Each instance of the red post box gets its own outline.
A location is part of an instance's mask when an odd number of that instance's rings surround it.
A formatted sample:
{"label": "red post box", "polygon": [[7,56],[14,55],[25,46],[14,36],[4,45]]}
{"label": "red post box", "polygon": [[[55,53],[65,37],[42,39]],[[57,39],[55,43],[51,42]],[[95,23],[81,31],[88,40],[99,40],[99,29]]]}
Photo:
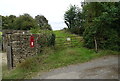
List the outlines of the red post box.
{"label": "red post box", "polygon": [[34,47],[34,38],[31,34],[30,39],[30,47]]}

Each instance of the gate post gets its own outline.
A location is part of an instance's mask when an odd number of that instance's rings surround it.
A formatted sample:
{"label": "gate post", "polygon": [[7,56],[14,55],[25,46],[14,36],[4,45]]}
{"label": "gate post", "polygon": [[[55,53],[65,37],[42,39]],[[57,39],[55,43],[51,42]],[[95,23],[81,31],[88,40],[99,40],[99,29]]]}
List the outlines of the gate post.
{"label": "gate post", "polygon": [[12,69],[13,67],[13,59],[12,52],[12,48],[11,35],[8,35],[8,40],[7,53],[7,61],[8,69]]}
{"label": "gate post", "polygon": [[7,49],[7,61],[8,69],[12,69],[12,50],[11,46],[8,46]]}

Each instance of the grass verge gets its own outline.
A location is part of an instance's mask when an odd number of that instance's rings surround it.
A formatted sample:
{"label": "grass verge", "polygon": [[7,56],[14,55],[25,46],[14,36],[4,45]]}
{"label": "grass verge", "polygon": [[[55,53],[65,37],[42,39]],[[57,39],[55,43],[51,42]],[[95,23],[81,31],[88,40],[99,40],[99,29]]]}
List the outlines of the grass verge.
{"label": "grass verge", "polygon": [[32,57],[28,59],[24,62],[17,66],[17,68],[10,71],[4,72],[3,75],[3,79],[28,79],[35,76],[39,72],[43,72],[60,67],[67,66],[67,65],[81,63],[86,62],[99,57],[107,55],[116,55],[120,54],[120,52],[113,51],[107,50],[102,50],[97,53],[92,50],[86,48],[80,47],[82,48],[75,47],[77,48],[68,48],[54,51],[54,49],[52,48],[46,48],[43,53],[36,56]]}

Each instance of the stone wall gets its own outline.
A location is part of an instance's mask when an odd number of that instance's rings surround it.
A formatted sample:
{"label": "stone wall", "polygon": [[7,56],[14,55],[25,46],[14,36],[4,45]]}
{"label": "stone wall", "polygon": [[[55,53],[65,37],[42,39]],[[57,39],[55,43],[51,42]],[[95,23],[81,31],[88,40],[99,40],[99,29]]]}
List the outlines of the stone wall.
{"label": "stone wall", "polygon": [[39,53],[40,53],[41,49],[38,43],[36,42],[40,40],[38,40],[39,35],[37,34],[33,35],[34,37],[34,41],[35,39],[34,43],[34,47],[30,47],[30,39],[31,35],[29,34],[12,34],[11,37],[11,41],[12,51],[13,63],[13,67],[16,67],[16,65],[24,61],[29,57],[33,56]]}
{"label": "stone wall", "polygon": [[6,52],[7,52],[8,48],[7,50],[8,46],[12,46],[11,47],[12,52],[11,50],[12,55],[11,55],[12,57],[9,57],[9,54],[7,54],[8,61],[8,65],[9,65],[9,61],[10,61],[9,59],[11,58],[12,65],[10,65],[10,67],[8,66],[8,68],[10,68],[16,67],[18,64],[24,61],[29,57],[33,56],[39,53],[40,53],[40,46],[38,46],[37,41],[37,40],[39,36],[38,34],[32,36],[36,37],[35,38],[34,45],[35,46],[31,48],[30,45],[30,39],[31,33],[30,35],[29,31],[23,30],[5,30],[1,31],[3,32],[3,38],[2,42],[3,46],[3,51]]}
{"label": "stone wall", "polygon": [[29,31],[23,30],[2,30],[2,51],[6,52],[7,46],[8,46],[9,38],[8,38],[10,34],[24,34],[22,33],[27,34],[29,33]]}
{"label": "stone wall", "polygon": [[[42,47],[48,46],[52,45],[51,46],[55,45],[50,42],[53,42],[55,40],[54,37],[53,36],[52,34],[47,34],[43,33],[37,34],[33,34],[33,35],[27,31],[20,30],[16,31],[18,30],[6,30],[4,31],[3,32],[3,49],[7,51],[8,67],[8,68],[12,69],[10,68],[16,67],[19,63],[23,62],[28,58],[36,55],[37,54],[41,53],[42,49]],[[33,36],[34,38],[34,47],[31,47],[30,42],[30,37]],[[50,37],[53,37],[54,38],[52,38]],[[52,39],[54,39],[54,40],[52,40]]]}

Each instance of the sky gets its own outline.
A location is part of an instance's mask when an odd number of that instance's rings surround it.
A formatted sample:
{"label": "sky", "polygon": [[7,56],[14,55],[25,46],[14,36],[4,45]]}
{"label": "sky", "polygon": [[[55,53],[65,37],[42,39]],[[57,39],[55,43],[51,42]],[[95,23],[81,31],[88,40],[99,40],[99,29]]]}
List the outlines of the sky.
{"label": "sky", "polygon": [[67,27],[64,22],[64,15],[65,11],[67,11],[70,5],[78,5],[76,6],[81,7],[81,1],[84,1],[82,0],[0,0],[0,15],[6,16],[13,15],[19,16],[20,15],[24,15],[22,14],[26,13],[30,14],[33,18],[34,17],[37,15],[43,15],[48,19],[49,23],[51,26],[53,30],[59,30],[65,27]]}

